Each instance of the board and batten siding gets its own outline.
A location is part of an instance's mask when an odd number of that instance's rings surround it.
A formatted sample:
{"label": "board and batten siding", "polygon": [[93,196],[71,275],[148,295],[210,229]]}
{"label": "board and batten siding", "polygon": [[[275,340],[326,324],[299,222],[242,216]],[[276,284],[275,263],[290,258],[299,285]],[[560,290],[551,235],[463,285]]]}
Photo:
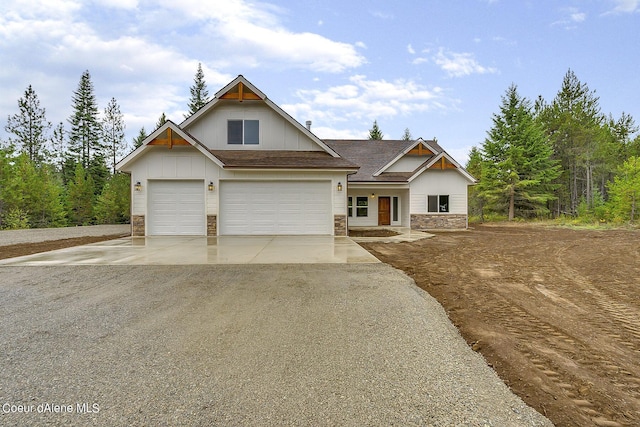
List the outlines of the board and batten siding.
{"label": "board and batten siding", "polygon": [[420,166],[424,163],[427,158],[419,156],[410,156],[406,155],[395,162],[395,163],[385,170],[385,172],[412,172],[416,170]]}
{"label": "board and batten siding", "polygon": [[412,214],[427,214],[427,197],[430,195],[449,195],[449,213],[466,215],[468,210],[467,199],[467,188],[470,182],[455,170],[427,170],[411,182],[411,199],[410,208]]}
{"label": "board and batten siding", "polygon": [[[248,149],[253,150],[285,150],[318,151],[323,150],[316,143],[288,121],[265,104],[259,103],[245,102],[240,105],[237,101],[220,101],[221,105],[215,107],[203,117],[185,130],[210,149],[223,150],[227,149],[234,150]],[[227,120],[259,120],[260,145],[228,145],[227,140]]]}
{"label": "board and batten siding", "polygon": [[[220,168],[193,147],[174,147],[170,150],[165,147],[147,147],[148,151],[131,165],[131,181],[133,185],[139,181],[142,185],[142,191],[135,191],[132,184],[132,215],[143,215],[147,214],[148,192],[149,180],[180,180],[184,179],[193,180],[201,180],[203,188],[211,181],[217,182],[220,174]],[[205,202],[207,212],[217,212],[217,199],[214,193],[206,191]]]}
{"label": "board and batten siding", "polygon": [[[193,147],[175,147],[170,150],[165,147],[148,147],[148,152],[131,165],[131,181],[134,185],[139,180],[143,186],[142,191],[135,191],[132,184],[132,215],[147,215],[148,189],[149,180],[166,180],[175,179],[202,180],[203,186],[207,187],[210,181],[216,186],[214,191],[205,191],[206,215],[217,215],[219,210],[219,189],[221,180],[279,181],[283,180],[304,181],[314,181],[323,180],[331,182],[332,199],[332,211],[334,215],[346,215],[347,211],[346,184],[347,178],[346,172],[314,171],[250,171],[224,170]],[[343,191],[337,191],[337,185],[340,181],[343,186]]]}

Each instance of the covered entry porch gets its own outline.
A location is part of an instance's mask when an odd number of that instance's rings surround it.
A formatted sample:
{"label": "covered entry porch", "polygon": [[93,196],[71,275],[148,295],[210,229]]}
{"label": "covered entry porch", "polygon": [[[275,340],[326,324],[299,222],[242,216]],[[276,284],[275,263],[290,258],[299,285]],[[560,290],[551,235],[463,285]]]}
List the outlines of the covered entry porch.
{"label": "covered entry porch", "polygon": [[348,228],[369,227],[410,227],[410,193],[408,185],[400,185],[396,184],[384,185],[377,183],[369,185],[359,183],[357,184],[349,184],[348,191]]}

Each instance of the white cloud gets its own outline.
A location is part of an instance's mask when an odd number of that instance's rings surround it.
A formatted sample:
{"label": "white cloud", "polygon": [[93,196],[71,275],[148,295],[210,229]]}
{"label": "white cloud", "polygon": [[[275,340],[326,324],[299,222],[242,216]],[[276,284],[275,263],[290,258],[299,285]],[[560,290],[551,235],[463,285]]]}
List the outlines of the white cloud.
{"label": "white cloud", "polygon": [[611,0],[616,6],[608,13],[632,13],[640,11],[640,0]]}
{"label": "white cloud", "polygon": [[556,25],[564,27],[567,30],[573,30],[577,28],[577,25],[587,20],[587,14],[581,11],[575,7],[568,7],[562,9],[562,13],[565,14],[563,18],[552,23],[552,25]]}
{"label": "white cloud", "polygon": [[407,47],[407,50],[409,54],[413,54],[412,55],[416,53],[416,52],[410,43]]}
{"label": "white cloud", "polygon": [[93,0],[98,4],[102,5],[106,7],[123,9],[127,10],[134,9],[138,7],[138,0]]}
{"label": "white cloud", "polygon": [[441,111],[451,109],[457,101],[445,98],[443,89],[438,87],[428,88],[412,80],[400,79],[389,81],[383,79],[371,80],[363,75],[355,75],[350,78],[347,84],[322,89],[298,90],[296,95],[300,102],[281,106],[301,122],[309,119],[315,123],[314,133],[323,138],[361,138],[366,136],[359,133],[354,128],[366,128],[375,119],[389,118],[436,110]]}
{"label": "white cloud", "polygon": [[497,73],[497,68],[481,66],[471,53],[459,53],[447,51],[443,48],[440,48],[438,52],[434,57],[434,62],[442,69],[447,72],[450,77],[460,77],[475,74]]}
{"label": "white cloud", "polygon": [[206,26],[206,33],[202,35],[202,42],[209,44],[215,40],[217,49],[222,50],[231,57],[235,56],[244,59],[250,56],[255,59],[251,66],[266,65],[273,65],[286,68],[302,68],[322,72],[336,73],[360,66],[366,62],[365,58],[355,49],[362,44],[353,44],[331,40],[319,34],[307,32],[293,32],[284,27],[280,20],[281,8],[264,3],[249,3],[243,0],[220,0],[204,2],[200,0],[183,0],[179,2],[164,0],[164,5],[176,15],[183,15],[188,20],[201,23]]}

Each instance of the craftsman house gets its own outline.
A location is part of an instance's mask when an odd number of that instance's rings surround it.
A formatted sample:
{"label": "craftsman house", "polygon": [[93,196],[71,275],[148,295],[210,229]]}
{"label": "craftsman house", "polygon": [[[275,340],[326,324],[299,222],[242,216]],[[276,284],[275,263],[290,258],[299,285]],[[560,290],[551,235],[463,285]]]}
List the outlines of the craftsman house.
{"label": "craftsman house", "polygon": [[241,75],[218,92],[208,104],[179,125],[169,121],[146,138],[140,146],[118,163],[117,169],[131,175],[132,188],[131,207],[133,236],[162,235],[290,235],[305,234],[345,236],[348,226],[366,226],[387,225],[420,228],[465,228],[467,215],[467,186],[475,180],[434,141],[323,141],[291,117]]}

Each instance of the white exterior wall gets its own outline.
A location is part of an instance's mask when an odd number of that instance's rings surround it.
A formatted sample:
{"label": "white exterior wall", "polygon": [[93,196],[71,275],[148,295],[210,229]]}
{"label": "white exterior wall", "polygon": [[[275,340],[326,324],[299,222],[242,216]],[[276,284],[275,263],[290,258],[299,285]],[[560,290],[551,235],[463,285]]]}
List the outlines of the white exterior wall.
{"label": "white exterior wall", "polygon": [[[391,213],[391,226],[409,226],[410,222],[409,199],[409,190],[397,189],[373,188],[371,189],[350,189],[348,195],[353,198],[353,203],[352,216],[348,218],[348,227],[371,227],[378,226],[378,197],[390,197],[393,210],[393,196],[399,198],[399,210],[398,221],[393,221],[393,211]],[[369,202],[367,217],[357,217],[357,197],[367,197]],[[372,199],[371,195],[372,193],[376,195]]]}
{"label": "white exterior wall", "polygon": [[449,195],[449,214],[462,214],[466,215],[468,211],[467,202],[467,192],[469,181],[455,170],[427,170],[410,183],[411,193],[411,214],[427,214],[427,195]]}
{"label": "white exterior wall", "polygon": [[[223,150],[284,150],[323,151],[319,146],[284,118],[268,106],[261,102],[246,101],[242,103],[235,101],[219,101],[220,103],[205,116],[201,118],[195,123],[184,129],[210,149]],[[248,120],[259,120],[259,145],[227,145],[227,120]]]}
{"label": "white exterior wall", "polygon": [[413,172],[426,161],[429,157],[417,156],[411,156],[405,155],[388,168],[384,172]]}
{"label": "white exterior wall", "polygon": [[[195,148],[178,146],[170,149],[164,146],[148,146],[144,154],[130,166],[132,187],[132,215],[147,215],[148,180],[155,180],[187,179],[194,180],[202,180],[207,211],[218,209],[216,199],[209,196],[206,186],[211,181],[217,182],[220,169]],[[137,181],[142,184],[142,191],[134,191],[134,185]]]}
{"label": "white exterior wall", "polygon": [[[187,147],[175,147],[170,150],[163,146],[147,147],[147,152],[130,166],[132,184],[139,181],[142,185],[142,191],[135,191],[132,186],[132,215],[147,215],[147,204],[149,180],[161,180],[179,179],[202,180],[207,215],[219,215],[219,188],[221,180],[241,180],[280,181],[284,180],[305,181],[330,181],[332,190],[333,215],[347,215],[347,201],[346,190],[337,191],[337,186],[339,182],[346,188],[347,177],[346,172],[318,171],[242,171],[224,170],[207,158],[195,148]],[[212,181],[215,187],[215,191],[208,191],[208,183]]]}

